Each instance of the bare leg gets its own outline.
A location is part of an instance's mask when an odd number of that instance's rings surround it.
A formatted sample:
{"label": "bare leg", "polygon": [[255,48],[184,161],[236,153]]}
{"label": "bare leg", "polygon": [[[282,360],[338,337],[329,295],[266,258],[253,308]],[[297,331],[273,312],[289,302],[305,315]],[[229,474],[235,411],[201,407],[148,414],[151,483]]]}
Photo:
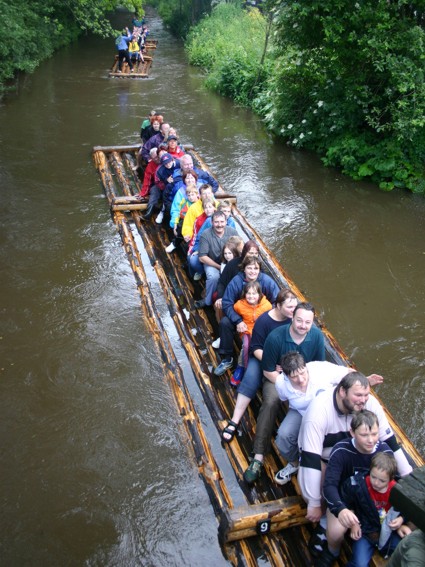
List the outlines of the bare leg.
{"label": "bare leg", "polygon": [[[242,394],[238,394],[233,414],[230,420],[238,425],[249,404],[252,399]],[[223,434],[226,439],[231,438],[227,434]]]}

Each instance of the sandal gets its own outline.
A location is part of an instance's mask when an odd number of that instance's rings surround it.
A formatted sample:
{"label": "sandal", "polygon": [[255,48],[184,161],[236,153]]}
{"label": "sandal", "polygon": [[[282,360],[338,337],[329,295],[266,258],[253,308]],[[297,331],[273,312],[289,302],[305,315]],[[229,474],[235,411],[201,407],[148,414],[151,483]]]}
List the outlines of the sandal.
{"label": "sandal", "polygon": [[[230,443],[233,439],[236,433],[239,425],[231,420],[228,420],[228,424],[227,425],[222,431],[221,435],[223,442],[228,443]],[[230,436],[230,438],[228,438],[224,437],[224,433]]]}

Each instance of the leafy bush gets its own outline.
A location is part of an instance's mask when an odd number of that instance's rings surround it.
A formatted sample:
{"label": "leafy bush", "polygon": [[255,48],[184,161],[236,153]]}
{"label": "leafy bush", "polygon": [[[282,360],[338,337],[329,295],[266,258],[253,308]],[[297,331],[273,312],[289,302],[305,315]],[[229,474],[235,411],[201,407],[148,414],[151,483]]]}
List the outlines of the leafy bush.
{"label": "leafy bush", "polygon": [[261,64],[266,32],[266,21],[258,10],[245,11],[237,4],[220,3],[213,10],[211,16],[206,17],[190,31],[186,44],[186,48],[190,63],[204,68],[208,72],[207,85],[221,94],[235,99],[238,103],[248,106],[252,105],[254,93],[258,92],[261,84],[266,78],[265,68]]}

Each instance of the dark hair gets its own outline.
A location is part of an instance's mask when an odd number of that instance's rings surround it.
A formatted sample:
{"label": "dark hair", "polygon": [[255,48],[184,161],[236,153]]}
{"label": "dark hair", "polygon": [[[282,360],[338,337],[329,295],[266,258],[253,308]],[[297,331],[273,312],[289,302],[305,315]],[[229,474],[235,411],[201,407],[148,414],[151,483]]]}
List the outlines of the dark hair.
{"label": "dark hair", "polygon": [[294,292],[289,288],[285,288],[280,290],[276,298],[276,305],[278,305],[284,303],[286,299],[290,298],[291,295],[294,299],[298,299],[297,298]]}
{"label": "dark hair", "polygon": [[[204,183],[199,189],[200,196],[204,190],[208,188],[212,190],[212,188],[208,183]],[[190,170],[188,171],[192,171],[194,170]]]}
{"label": "dark hair", "polygon": [[243,271],[245,270],[246,266],[253,264],[258,264],[261,272],[262,268],[262,262],[260,258],[258,257],[253,257],[247,256],[245,257],[244,257],[240,265],[240,270]]}
{"label": "dark hair", "polygon": [[225,218],[224,212],[223,214],[221,211],[216,210],[213,214],[211,218],[211,222],[213,222],[216,218],[221,217]]}
{"label": "dark hair", "polygon": [[337,393],[342,389],[346,392],[353,386],[358,382],[364,388],[369,387],[369,382],[365,375],[357,371],[353,371],[355,372],[350,372],[345,376],[341,380],[337,387]]}
{"label": "dark hair", "polygon": [[222,255],[222,263],[226,262],[225,258],[224,257],[224,249],[227,248],[233,253],[234,258],[236,258],[240,256],[239,249],[240,243],[243,242],[241,237],[234,235],[236,236],[231,236],[226,242],[223,248]]}
{"label": "dark hair", "polygon": [[198,174],[192,169],[190,169],[183,173],[182,178],[184,183],[186,184],[186,177],[189,173],[190,174],[194,177],[197,182],[198,178]]}
{"label": "dark hair", "polygon": [[258,251],[259,253],[259,246],[256,242],[252,240],[247,240],[249,241],[246,241],[242,250],[241,257],[242,261],[244,259],[246,255],[252,248],[256,248]]}
{"label": "dark hair", "polygon": [[295,318],[295,313],[300,309],[306,310],[307,311],[311,311],[315,316],[315,309],[311,303],[307,302],[302,302],[298,303],[294,310],[293,315]]}
{"label": "dark hair", "polygon": [[304,358],[301,354],[296,351],[291,351],[281,356],[280,365],[282,367],[282,371],[288,376],[293,372],[305,367],[306,365]]}
{"label": "dark hair", "polygon": [[392,453],[382,452],[378,452],[374,454],[371,460],[370,470],[374,468],[380,469],[388,474],[390,480],[393,480],[397,472],[397,463],[395,458]]}
{"label": "dark hair", "polygon": [[255,281],[251,282],[247,282],[242,290],[241,299],[245,298],[248,291],[253,288],[254,289],[259,293],[259,302],[260,302],[263,296],[261,286],[258,281]]}
{"label": "dark hair", "polygon": [[351,430],[356,431],[360,426],[365,425],[368,429],[372,429],[372,427],[379,424],[378,418],[376,414],[368,410],[362,410],[356,414],[353,418],[351,422]]}

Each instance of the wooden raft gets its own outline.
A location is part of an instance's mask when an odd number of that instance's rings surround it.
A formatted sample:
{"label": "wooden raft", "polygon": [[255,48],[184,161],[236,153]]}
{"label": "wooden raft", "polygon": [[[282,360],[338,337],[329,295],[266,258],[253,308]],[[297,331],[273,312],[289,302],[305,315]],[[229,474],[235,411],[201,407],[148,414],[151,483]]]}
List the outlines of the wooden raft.
{"label": "wooden raft", "polygon": [[[213,326],[206,311],[197,311],[193,302],[200,290],[187,276],[183,261],[177,254],[167,255],[163,249],[170,242],[166,227],[141,221],[140,210],[146,207],[146,203],[134,203],[134,195],[139,191],[140,183],[132,169],[139,146],[94,147],[93,154],[111,210],[112,217],[119,232],[139,289],[146,318],[160,350],[165,374],[171,385],[194,451],[199,469],[219,521],[219,537],[226,555],[233,564],[257,565],[257,557],[266,557],[271,565],[309,565],[312,561],[307,549],[310,528],[305,519],[305,508],[296,479],[282,487],[273,482],[274,473],[285,464],[275,447],[265,460],[265,473],[253,488],[244,484],[242,474],[248,465],[255,429],[255,418],[259,408],[260,398],[254,399],[240,424],[241,435],[229,444],[222,445],[219,435],[234,406],[236,393],[229,383],[229,374],[219,377],[214,376],[212,370],[218,363],[217,356],[210,344],[215,337]],[[281,287],[291,287],[301,301],[306,299],[234,204],[233,215],[243,239],[252,238],[258,242],[266,269]],[[161,287],[180,342],[174,346],[183,348],[194,376],[188,376],[174,353],[173,342],[165,331],[157,304],[157,298],[151,290],[151,282],[146,275],[146,267],[154,267],[155,274]],[[349,365],[348,359],[330,333],[318,320],[325,335],[327,355],[332,362]],[[389,414],[390,422],[402,444],[415,462],[422,464],[422,459]],[[202,396],[212,424],[206,424],[205,415],[200,419],[193,407],[193,386]],[[190,150],[196,165],[207,169],[197,152]],[[135,235],[141,238],[143,248],[137,245]],[[346,559],[343,551],[341,561]]]}
{"label": "wooden raft", "polygon": [[149,72],[152,65],[153,58],[149,55],[144,55],[144,62],[140,61],[133,61],[133,73],[131,73],[129,65],[124,61],[122,66],[122,70],[121,74],[118,70],[118,55],[116,55],[113,66],[109,72],[110,77],[140,78],[146,78],[149,76]]}

